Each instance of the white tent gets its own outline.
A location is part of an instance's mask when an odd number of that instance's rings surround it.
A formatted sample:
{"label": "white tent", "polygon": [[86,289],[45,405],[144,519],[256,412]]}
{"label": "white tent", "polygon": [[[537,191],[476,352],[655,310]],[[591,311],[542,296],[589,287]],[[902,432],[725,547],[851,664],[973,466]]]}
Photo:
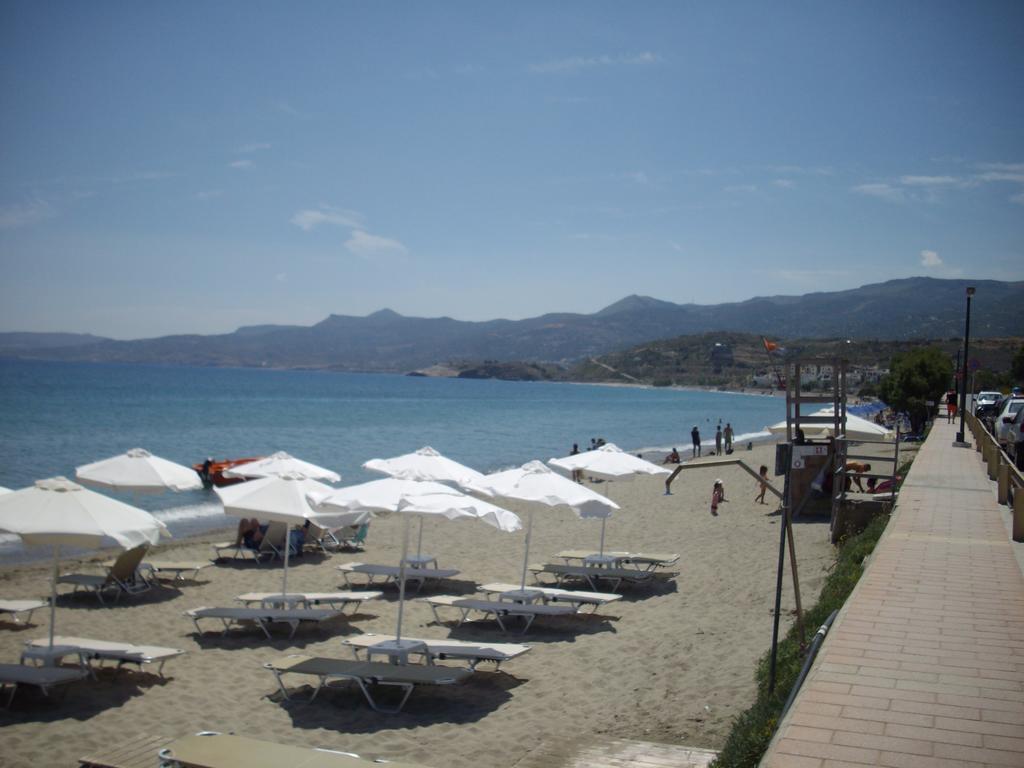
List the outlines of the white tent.
{"label": "white tent", "polygon": [[[882,426],[847,412],[846,417],[845,435],[852,440],[891,440],[895,439],[895,433]],[[832,424],[807,424],[801,427],[806,438],[813,439],[819,439],[832,436],[834,431]],[[786,435],[786,421],[782,421],[766,428],[771,434]],[[822,416],[833,417],[835,408],[829,407],[817,411],[809,415],[817,417]]]}

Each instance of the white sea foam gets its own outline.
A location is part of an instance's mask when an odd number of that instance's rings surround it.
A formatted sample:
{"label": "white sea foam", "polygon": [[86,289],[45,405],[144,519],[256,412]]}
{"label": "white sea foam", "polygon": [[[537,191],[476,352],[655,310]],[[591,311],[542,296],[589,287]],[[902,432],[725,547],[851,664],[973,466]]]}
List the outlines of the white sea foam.
{"label": "white sea foam", "polygon": [[216,502],[204,502],[204,503],[184,505],[161,510],[157,510],[151,513],[157,518],[166,524],[174,522],[181,522],[222,515],[224,514],[222,505]]}

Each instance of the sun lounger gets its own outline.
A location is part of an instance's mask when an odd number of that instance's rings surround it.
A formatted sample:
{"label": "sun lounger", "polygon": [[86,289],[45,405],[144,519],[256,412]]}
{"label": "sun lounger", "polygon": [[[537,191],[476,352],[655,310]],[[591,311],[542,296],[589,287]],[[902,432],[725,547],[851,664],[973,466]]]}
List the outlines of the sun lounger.
{"label": "sun lounger", "polygon": [[[584,605],[591,605],[595,613],[598,607],[623,599],[621,595],[612,593],[592,592],[533,586],[527,586],[525,591],[529,593],[537,593],[540,600],[544,603],[570,603],[578,610]],[[522,591],[519,585],[500,583],[491,583],[478,588],[482,592],[488,594],[496,594],[503,599],[516,601],[515,595]]]}
{"label": "sun lounger", "polygon": [[358,611],[363,601],[374,599],[378,599],[383,596],[383,592],[363,590],[326,593],[289,593],[285,595],[278,593],[247,593],[239,596],[235,599],[248,605],[256,602],[264,607],[273,606],[292,606],[299,605],[305,608],[312,608],[322,605],[337,607],[339,611],[343,611],[349,605],[355,605],[354,613]]}
{"label": "sun lounger", "polygon": [[270,639],[269,625],[275,623],[287,623],[291,628],[289,638],[293,637],[300,623],[305,622],[318,623],[344,615],[338,610],[295,608],[200,607],[183,613],[192,620],[198,633],[202,633],[198,621],[204,618],[221,619],[224,628],[222,634],[226,634],[232,626],[241,626],[247,623],[254,623],[261,629],[268,639]]}
{"label": "sun lounger", "polygon": [[[0,613],[10,614],[12,621],[16,624],[30,624],[32,614],[35,610],[49,606],[48,601],[42,600],[0,600]],[[27,611],[28,615],[23,621],[18,619],[18,615]]]}
{"label": "sun lounger", "polygon": [[156,764],[156,758],[158,751],[175,740],[171,737],[142,733],[123,739],[101,741],[93,750],[78,758],[79,768],[153,768]]}
{"label": "sun lounger", "polygon": [[[502,662],[508,661],[522,655],[531,650],[531,646],[511,643],[487,643],[464,641],[447,638],[420,638],[402,637],[402,643],[419,644],[425,652],[427,665],[439,660],[452,660],[467,661],[470,669],[475,669],[480,662],[493,662],[499,669]],[[356,660],[360,660],[360,652],[365,652],[368,658],[373,657],[376,648],[386,655],[390,649],[389,645],[395,642],[395,635],[366,634],[342,638],[342,645],[350,647]]]}
{"label": "sun lounger", "polygon": [[[283,674],[290,673],[311,675],[318,678],[318,683],[310,700],[314,699],[321,689],[329,686],[330,681],[335,679],[356,683],[372,708],[377,711],[393,714],[399,713],[416,685],[448,685],[462,682],[473,674],[471,669],[441,666],[404,665],[291,655],[263,665],[273,673],[284,698],[290,698],[281,678]],[[372,685],[395,687],[405,692],[397,707],[384,707],[375,701],[370,691]]]}
{"label": "sun lounger", "polygon": [[86,669],[54,666],[33,666],[20,664],[2,663],[0,667],[0,689],[7,687],[11,688],[5,707],[9,708],[19,685],[26,685],[38,687],[45,696],[49,696],[51,688],[82,679],[89,674]]}
{"label": "sun lounger", "polygon": [[[69,649],[77,649],[81,659],[103,661],[116,661],[118,669],[125,664],[137,664],[140,670],[144,664],[158,664],[157,673],[161,678],[164,665],[168,660],[184,654],[186,650],[146,645],[138,645],[75,637],[56,636],[53,641],[55,646],[62,646]],[[26,648],[49,648],[48,637],[27,642]]]}
{"label": "sun lounger", "polygon": [[[653,570],[670,567],[678,563],[680,558],[679,554],[667,553],[651,553],[616,551],[604,552],[604,557],[611,557],[616,566],[631,565],[642,570]],[[569,563],[578,561],[582,564],[588,564],[588,560],[599,556],[592,550],[563,550],[555,555]]]}
{"label": "sun lounger", "polygon": [[61,575],[57,580],[57,584],[70,584],[74,586],[74,591],[84,590],[93,592],[101,603],[105,603],[103,596],[104,592],[115,591],[115,601],[119,599],[121,594],[139,594],[150,589],[151,585],[141,573],[139,567],[149,545],[145,544],[125,551],[108,567],[106,575],[81,574],[77,573]]}
{"label": "sun lounger", "polygon": [[679,572],[659,571],[645,571],[634,568],[583,566],[550,564],[530,565],[529,569],[539,581],[541,574],[549,574],[553,576],[557,585],[561,586],[567,581],[577,580],[586,582],[594,591],[599,591],[599,584],[603,582],[611,582],[611,591],[617,591],[622,584],[648,584],[657,581],[669,580],[677,576]]}
{"label": "sun lounger", "polygon": [[[367,768],[379,762],[364,759],[353,753],[316,748],[289,746],[232,734],[203,733],[173,740],[157,753],[160,765],[166,768],[261,768],[269,766],[276,768]],[[410,763],[383,761],[392,768],[424,768]]]}
{"label": "sun lounger", "polygon": [[[356,563],[347,563],[337,567],[342,573],[347,585],[352,585],[350,578],[353,574],[360,574],[367,577],[366,584],[374,584],[376,578],[381,577],[385,585],[392,583],[397,585],[400,574],[399,566]],[[406,585],[416,583],[419,590],[429,579],[443,579],[452,578],[461,572],[456,569],[445,569],[406,567],[405,572]]]}
{"label": "sun lounger", "polygon": [[326,553],[343,549],[362,550],[364,545],[369,525],[347,526],[330,529],[311,524],[307,533],[306,545],[320,550]]}
{"label": "sun lounger", "polygon": [[[270,522],[258,548],[253,549],[246,546],[244,542],[238,546],[234,541],[216,543],[212,544],[215,554],[215,560],[228,559],[246,559],[250,558],[260,563],[264,560],[272,560],[276,558],[283,558],[284,548],[289,526],[279,522]],[[225,552],[230,552],[230,555],[224,555]]]}
{"label": "sun lounger", "polygon": [[438,607],[447,608],[454,608],[462,612],[456,626],[461,626],[467,619],[471,612],[476,611],[494,617],[502,631],[507,631],[503,618],[512,616],[526,619],[522,634],[527,632],[535,619],[540,616],[563,616],[577,614],[577,608],[567,605],[551,605],[543,603],[520,603],[508,601],[489,600],[450,595],[443,595],[419,599],[430,605],[436,621],[440,624],[444,623],[437,611]]}
{"label": "sun lounger", "polygon": [[199,571],[214,564],[210,561],[172,562],[147,561],[142,564],[142,568],[148,569],[154,578],[163,579],[169,577],[172,581],[179,582],[187,580],[185,574],[192,573],[187,579],[194,580],[198,577]]}

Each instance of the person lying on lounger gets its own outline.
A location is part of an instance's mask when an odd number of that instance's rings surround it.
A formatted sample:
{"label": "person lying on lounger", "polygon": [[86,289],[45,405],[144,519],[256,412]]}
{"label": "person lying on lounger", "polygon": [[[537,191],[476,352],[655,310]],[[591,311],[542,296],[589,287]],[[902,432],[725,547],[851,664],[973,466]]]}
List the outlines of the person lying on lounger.
{"label": "person lying on lounger", "polygon": [[238,525],[235,543],[236,547],[244,545],[247,549],[258,549],[265,534],[268,526],[266,525],[260,525],[256,518],[247,519],[243,518],[239,521]]}

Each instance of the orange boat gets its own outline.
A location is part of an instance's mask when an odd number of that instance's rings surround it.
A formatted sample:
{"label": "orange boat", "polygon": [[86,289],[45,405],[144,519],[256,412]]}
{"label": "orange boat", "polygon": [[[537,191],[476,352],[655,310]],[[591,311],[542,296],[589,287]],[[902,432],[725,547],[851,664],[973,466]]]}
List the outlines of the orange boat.
{"label": "orange boat", "polygon": [[193,464],[192,468],[198,473],[205,487],[224,487],[244,482],[246,478],[236,477],[225,477],[222,472],[260,459],[264,457],[251,457],[249,458],[217,460],[209,459],[200,463]]}

